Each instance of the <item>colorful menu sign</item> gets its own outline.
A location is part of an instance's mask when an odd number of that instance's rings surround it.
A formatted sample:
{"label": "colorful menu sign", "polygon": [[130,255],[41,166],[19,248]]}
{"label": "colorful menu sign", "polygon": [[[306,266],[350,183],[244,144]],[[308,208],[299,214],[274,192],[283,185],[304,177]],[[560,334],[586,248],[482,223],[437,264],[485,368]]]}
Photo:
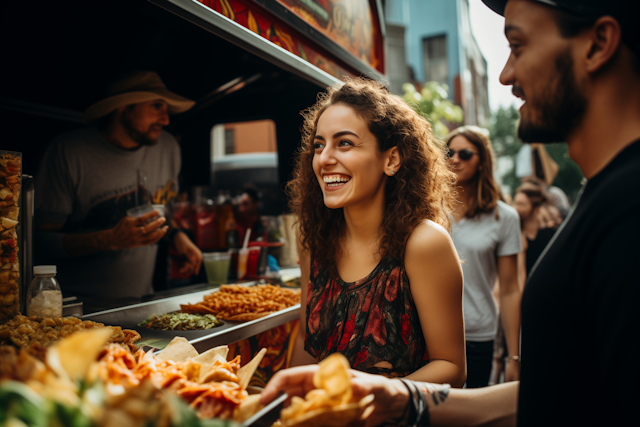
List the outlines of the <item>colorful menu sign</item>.
{"label": "colorful menu sign", "polygon": [[[374,43],[378,29],[373,24],[372,12],[367,0],[294,0],[276,0],[334,42],[346,49],[365,63],[381,71],[381,43]],[[278,18],[250,0],[197,0],[205,6],[239,24],[337,78],[359,75],[360,71],[351,69],[348,65],[340,63],[316,45],[287,25],[282,23]],[[304,2],[306,6],[300,6]]]}
{"label": "colorful menu sign", "polygon": [[340,46],[346,49],[352,54],[361,60],[382,72],[380,60],[380,54],[377,41],[379,30],[375,23],[374,11],[369,0],[276,0],[281,4]]}

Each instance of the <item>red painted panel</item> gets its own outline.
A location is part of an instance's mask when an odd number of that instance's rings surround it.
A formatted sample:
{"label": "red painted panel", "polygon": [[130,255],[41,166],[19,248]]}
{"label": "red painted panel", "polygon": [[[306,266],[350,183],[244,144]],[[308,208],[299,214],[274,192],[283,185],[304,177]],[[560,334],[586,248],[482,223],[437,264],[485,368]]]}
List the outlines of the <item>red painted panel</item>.
{"label": "red painted panel", "polygon": [[361,60],[376,69],[380,69],[380,59],[376,47],[376,33],[378,29],[375,24],[377,19],[371,6],[369,0],[276,0],[317,30]]}
{"label": "red painted panel", "polygon": [[216,12],[228,18],[297,56],[328,73],[338,78],[346,76],[354,76],[355,72],[350,71],[331,59],[325,54],[313,47],[296,33],[275,20],[258,7],[246,0],[198,0],[204,5]]}

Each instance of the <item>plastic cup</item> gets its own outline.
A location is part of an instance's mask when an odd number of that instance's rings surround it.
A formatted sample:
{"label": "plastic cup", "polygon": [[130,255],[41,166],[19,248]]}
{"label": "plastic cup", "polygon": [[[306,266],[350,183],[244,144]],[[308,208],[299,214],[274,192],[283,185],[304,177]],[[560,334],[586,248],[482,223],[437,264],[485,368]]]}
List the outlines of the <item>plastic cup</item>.
{"label": "plastic cup", "polygon": [[261,249],[260,247],[248,247],[249,255],[248,253],[247,272],[247,276],[252,277],[257,277],[258,261],[260,257]]}
{"label": "plastic cup", "polygon": [[154,211],[155,210],[157,212],[160,217],[165,217],[165,205],[163,204],[154,204],[152,205],[151,205]]}
{"label": "plastic cup", "polygon": [[238,280],[243,279],[247,274],[247,267],[250,250],[248,249],[240,249],[239,252],[238,257],[237,276]]}
{"label": "plastic cup", "polygon": [[128,209],[127,211],[127,215],[134,218],[137,218],[146,214],[153,211],[154,207],[151,205],[145,204],[147,205],[143,205]]}
{"label": "plastic cup", "polygon": [[230,253],[203,253],[203,261],[209,284],[223,284],[227,282],[231,257]]}

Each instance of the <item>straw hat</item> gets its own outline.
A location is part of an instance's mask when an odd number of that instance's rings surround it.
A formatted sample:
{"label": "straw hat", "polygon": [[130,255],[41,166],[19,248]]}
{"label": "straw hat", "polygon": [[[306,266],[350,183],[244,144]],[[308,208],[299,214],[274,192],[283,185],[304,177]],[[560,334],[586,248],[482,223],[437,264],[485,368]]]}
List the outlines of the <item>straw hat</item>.
{"label": "straw hat", "polygon": [[106,92],[106,98],[90,106],[86,111],[84,117],[85,122],[89,123],[110,113],[121,106],[151,101],[158,99],[162,99],[166,101],[168,105],[168,112],[171,114],[181,113],[190,109],[195,103],[195,102],[168,91],[157,73],[150,71],[140,71],[125,75],[108,86]]}

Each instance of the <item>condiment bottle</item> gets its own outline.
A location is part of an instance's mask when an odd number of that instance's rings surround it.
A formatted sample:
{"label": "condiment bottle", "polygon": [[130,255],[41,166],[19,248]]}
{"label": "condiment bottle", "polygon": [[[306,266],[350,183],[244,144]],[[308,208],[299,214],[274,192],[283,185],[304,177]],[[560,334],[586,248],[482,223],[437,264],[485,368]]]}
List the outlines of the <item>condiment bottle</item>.
{"label": "condiment bottle", "polygon": [[26,298],[27,316],[34,316],[38,318],[45,318],[62,317],[62,293],[58,282],[55,277],[57,269],[55,265],[46,265],[42,266],[35,266],[33,269],[34,277],[27,291]]}

